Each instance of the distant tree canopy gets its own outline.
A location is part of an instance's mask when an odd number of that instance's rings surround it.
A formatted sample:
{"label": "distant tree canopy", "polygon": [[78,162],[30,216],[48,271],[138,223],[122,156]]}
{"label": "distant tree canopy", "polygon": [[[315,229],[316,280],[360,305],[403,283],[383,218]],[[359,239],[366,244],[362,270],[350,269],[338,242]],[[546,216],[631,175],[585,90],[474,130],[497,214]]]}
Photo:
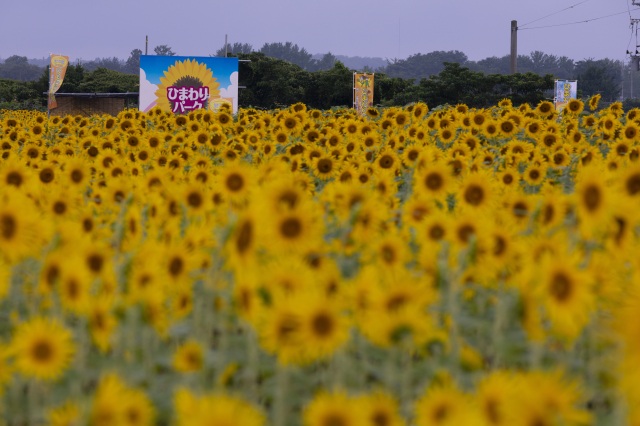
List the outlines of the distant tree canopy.
{"label": "distant tree canopy", "polygon": [[439,73],[444,69],[444,62],[464,64],[469,60],[464,53],[457,51],[435,51],[425,54],[417,54],[409,56],[407,59],[390,61],[386,68],[382,71],[389,76],[407,79],[413,79],[417,81]]}
{"label": "distant tree canopy", "polygon": [[177,53],[173,52],[172,48],[167,45],[159,45],[154,48],[154,50],[155,54],[159,56],[175,56],[176,54]]}
{"label": "distant tree canopy", "polygon": [[[566,57],[559,57],[538,51],[518,56],[518,73],[510,75],[510,55],[471,61],[460,51],[435,51],[425,54],[416,54],[404,59],[387,61],[387,65],[375,70],[374,104],[383,106],[402,105],[417,101],[424,101],[431,105],[465,103],[472,107],[481,107],[493,104],[503,98],[510,98],[514,104],[526,103],[535,104],[541,100],[551,98],[554,79],[578,79],[578,96],[584,98],[600,93],[604,102],[611,102],[619,99],[623,89],[633,97],[633,86],[640,88],[640,74],[633,64],[607,59],[600,60],[588,59],[576,62]],[[258,52],[248,43],[234,43],[217,50],[216,55],[236,56],[249,62],[240,62],[239,76],[240,80],[239,105],[273,109],[301,101],[312,107],[324,109],[336,106],[351,106],[353,70],[331,53],[313,56],[303,48],[291,42],[283,43],[266,43]],[[100,58],[69,65],[60,92],[138,92],[141,49],[133,49],[125,61],[115,58]],[[32,65],[27,58],[15,55],[0,63],[0,79],[5,79],[0,86],[0,101],[4,108],[44,105],[44,93],[48,88],[48,68]],[[153,51],[159,55],[176,55],[169,45],[158,45]]]}
{"label": "distant tree canopy", "polygon": [[28,61],[28,58],[23,56],[14,55],[6,59],[0,66],[0,78],[22,81],[29,81],[37,79],[42,72],[42,68],[35,65],[31,65]]}
{"label": "distant tree canopy", "polygon": [[219,49],[216,52],[214,56],[218,57],[233,56],[237,56],[240,54],[248,54],[253,52],[253,45],[246,43],[237,43],[224,45]]}

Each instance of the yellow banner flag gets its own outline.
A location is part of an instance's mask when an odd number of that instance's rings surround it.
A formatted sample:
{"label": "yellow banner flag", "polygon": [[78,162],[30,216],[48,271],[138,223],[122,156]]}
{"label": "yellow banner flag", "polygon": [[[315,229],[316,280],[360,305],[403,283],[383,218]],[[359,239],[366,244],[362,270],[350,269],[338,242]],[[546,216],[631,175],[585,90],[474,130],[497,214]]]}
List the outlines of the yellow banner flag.
{"label": "yellow banner flag", "polygon": [[367,108],[372,107],[373,105],[374,74],[364,73],[354,73],[354,92],[353,99],[354,107],[359,115],[365,115]]}
{"label": "yellow banner flag", "polygon": [[55,55],[50,55],[50,68],[49,85],[48,108],[52,109],[57,107],[57,103],[54,94],[58,91],[62,84],[64,79],[69,60],[69,56]]}

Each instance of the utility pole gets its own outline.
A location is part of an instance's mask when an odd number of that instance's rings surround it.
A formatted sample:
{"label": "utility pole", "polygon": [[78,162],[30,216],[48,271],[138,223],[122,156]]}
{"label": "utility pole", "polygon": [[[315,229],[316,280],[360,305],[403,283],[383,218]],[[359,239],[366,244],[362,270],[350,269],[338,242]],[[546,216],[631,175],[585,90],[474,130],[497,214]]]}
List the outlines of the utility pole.
{"label": "utility pole", "polygon": [[225,34],[225,41],[224,46],[225,54],[225,58],[228,57],[228,43],[227,34]]}
{"label": "utility pole", "polygon": [[148,35],[146,35],[145,46],[145,55],[149,54],[148,53]]}
{"label": "utility pole", "polygon": [[511,41],[510,64],[510,70],[511,74],[517,73],[517,29],[518,29],[516,20],[511,20]]}

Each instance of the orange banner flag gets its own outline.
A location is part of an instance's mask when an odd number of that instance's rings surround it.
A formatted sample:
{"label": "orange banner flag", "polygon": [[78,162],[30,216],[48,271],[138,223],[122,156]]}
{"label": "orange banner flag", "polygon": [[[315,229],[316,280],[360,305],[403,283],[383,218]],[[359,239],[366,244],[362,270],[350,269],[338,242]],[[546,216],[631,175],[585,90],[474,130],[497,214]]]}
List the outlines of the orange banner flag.
{"label": "orange banner flag", "polygon": [[64,79],[69,60],[69,56],[55,55],[50,55],[50,68],[49,85],[48,108],[52,109],[57,107],[57,103],[54,94],[58,91],[62,84]]}

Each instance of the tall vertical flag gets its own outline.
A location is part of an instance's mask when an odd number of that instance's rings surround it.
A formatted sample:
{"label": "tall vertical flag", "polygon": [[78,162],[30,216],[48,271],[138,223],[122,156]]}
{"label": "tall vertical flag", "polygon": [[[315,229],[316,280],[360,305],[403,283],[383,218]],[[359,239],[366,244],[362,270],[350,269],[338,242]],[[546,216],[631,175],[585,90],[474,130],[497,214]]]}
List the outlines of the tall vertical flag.
{"label": "tall vertical flag", "polygon": [[367,108],[374,106],[373,105],[374,81],[374,73],[354,73],[353,92],[353,106],[359,115],[365,115]]}
{"label": "tall vertical flag", "polygon": [[555,88],[554,105],[557,111],[559,112],[568,104],[569,100],[577,98],[577,80],[555,80]]}
{"label": "tall vertical flag", "polygon": [[57,107],[57,103],[54,95],[60,88],[63,82],[70,57],[66,56],[50,54],[50,59],[49,87],[48,96],[48,109],[53,109]]}

